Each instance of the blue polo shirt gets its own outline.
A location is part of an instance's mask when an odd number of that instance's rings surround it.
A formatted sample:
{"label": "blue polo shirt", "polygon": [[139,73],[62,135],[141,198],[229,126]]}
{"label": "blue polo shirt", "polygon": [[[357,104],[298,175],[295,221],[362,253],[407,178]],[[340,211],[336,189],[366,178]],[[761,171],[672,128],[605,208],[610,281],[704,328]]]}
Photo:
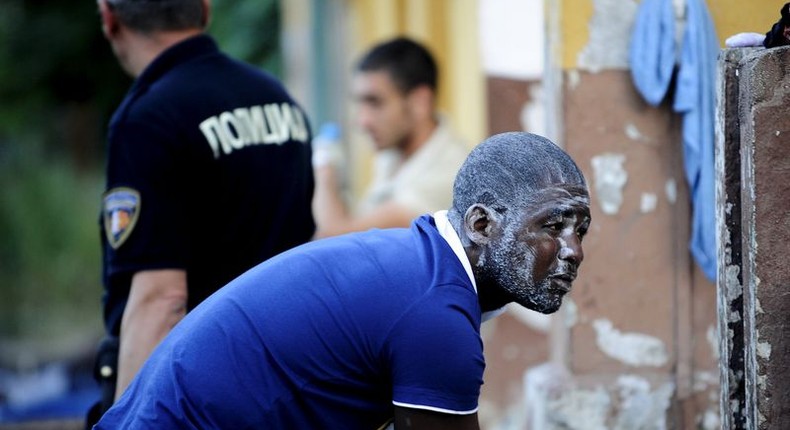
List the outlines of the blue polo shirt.
{"label": "blue polo shirt", "polygon": [[105,321],[109,333],[117,334],[128,295],[131,276],[139,270],[186,269],[190,309],[223,285],[260,262],[311,239],[314,229],[311,206],[313,186],[309,125],[303,112],[274,76],[224,55],[208,35],[199,35],[171,47],[155,59],[136,80],[111,120],[108,137],[107,187],[103,199],[101,222],[104,255]]}
{"label": "blue polo shirt", "polygon": [[153,353],[120,401],[101,419],[98,429],[184,428],[321,428],[376,429],[393,417],[393,404],[457,414],[475,413],[485,364],[479,332],[481,312],[474,287],[457,256],[436,229],[432,217],[425,216],[415,221],[410,229],[375,230],[314,242],[286,252],[250,270],[210,297],[188,315]]}

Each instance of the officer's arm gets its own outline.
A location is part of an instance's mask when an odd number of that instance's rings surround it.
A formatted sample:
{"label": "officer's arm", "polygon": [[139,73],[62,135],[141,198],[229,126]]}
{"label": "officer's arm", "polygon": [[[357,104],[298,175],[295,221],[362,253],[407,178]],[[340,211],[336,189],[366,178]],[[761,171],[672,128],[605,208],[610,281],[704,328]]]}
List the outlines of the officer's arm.
{"label": "officer's arm", "polygon": [[313,211],[317,226],[316,238],[327,237],[357,231],[363,231],[373,228],[408,227],[413,218],[420,215],[394,202],[384,203],[364,216],[360,217],[353,217],[344,202],[340,191],[337,170],[331,166],[320,166],[315,169],[316,182],[313,203]]}
{"label": "officer's arm", "polygon": [[409,430],[436,429],[479,430],[478,418],[476,413],[464,415],[448,414],[412,408],[408,408],[396,406],[394,413],[394,426],[395,430]]}
{"label": "officer's arm", "polygon": [[187,298],[186,271],[165,268],[164,270],[151,270],[138,272],[133,276],[128,300],[123,316],[121,326],[117,385],[115,399],[119,398],[155,347],[184,316],[186,312]]}

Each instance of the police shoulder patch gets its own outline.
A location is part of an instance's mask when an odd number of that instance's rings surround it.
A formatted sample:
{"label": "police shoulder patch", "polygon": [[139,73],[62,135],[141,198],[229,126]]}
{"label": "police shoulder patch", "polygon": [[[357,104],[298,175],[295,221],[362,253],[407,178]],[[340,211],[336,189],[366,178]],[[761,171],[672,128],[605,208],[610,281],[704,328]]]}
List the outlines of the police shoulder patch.
{"label": "police shoulder patch", "polygon": [[102,212],[105,233],[109,244],[113,249],[117,249],[124,243],[131,233],[139,216],[141,201],[139,192],[131,188],[123,187],[119,187],[108,190],[104,195]]}

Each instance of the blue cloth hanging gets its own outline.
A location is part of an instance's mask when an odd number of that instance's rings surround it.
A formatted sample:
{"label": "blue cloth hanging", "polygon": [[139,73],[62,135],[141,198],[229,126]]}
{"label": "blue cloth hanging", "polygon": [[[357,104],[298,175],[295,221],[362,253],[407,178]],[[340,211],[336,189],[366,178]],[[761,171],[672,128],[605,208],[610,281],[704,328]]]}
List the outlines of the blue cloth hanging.
{"label": "blue cloth hanging", "polygon": [[637,89],[647,102],[652,105],[658,105],[665,97],[674,71],[676,55],[675,36],[675,19],[672,1],[656,0],[643,0],[637,12],[629,53],[632,78]]}
{"label": "blue cloth hanging", "polygon": [[[679,67],[675,81],[673,109],[682,116],[682,133],[685,175],[691,192],[692,208],[692,234],[690,242],[691,253],[708,278],[715,281],[717,272],[716,249],[714,135],[716,65],[720,47],[712,20],[703,0],[685,0],[685,11],[686,23],[680,48]],[[635,22],[629,53],[632,78],[637,89],[649,104],[658,105],[665,98],[675,65],[677,50],[675,35],[675,16],[672,0],[644,0],[640,5]]]}

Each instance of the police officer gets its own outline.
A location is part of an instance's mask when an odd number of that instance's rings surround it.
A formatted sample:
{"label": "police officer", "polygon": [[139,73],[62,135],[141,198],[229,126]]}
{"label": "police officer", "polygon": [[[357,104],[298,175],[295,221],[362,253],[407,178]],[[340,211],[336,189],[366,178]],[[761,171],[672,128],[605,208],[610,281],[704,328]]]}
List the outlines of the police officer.
{"label": "police officer", "polygon": [[209,0],[99,0],[102,29],[123,69],[136,80],[112,118],[109,126],[106,189],[102,199],[101,222],[103,242],[104,318],[108,337],[101,346],[96,370],[104,385],[103,405],[95,408],[89,425],[121,394],[155,346],[185,314],[210,294],[252,266],[280,252],[309,240],[315,228],[310,209],[313,187],[309,124],[304,113],[275,78],[253,67],[225,56],[205,32],[210,10]]}

